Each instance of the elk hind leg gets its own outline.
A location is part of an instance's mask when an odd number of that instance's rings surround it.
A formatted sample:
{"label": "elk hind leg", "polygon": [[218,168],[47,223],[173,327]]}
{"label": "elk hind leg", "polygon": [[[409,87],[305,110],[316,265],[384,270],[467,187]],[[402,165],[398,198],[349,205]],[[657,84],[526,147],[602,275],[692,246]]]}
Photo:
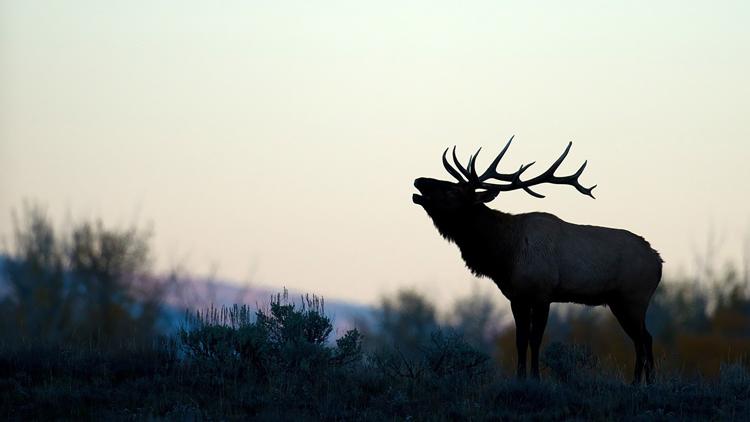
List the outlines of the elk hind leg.
{"label": "elk hind leg", "polygon": [[[636,355],[633,380],[633,384],[640,384],[647,356],[647,344],[650,351],[650,337],[645,329],[645,310],[638,306],[633,306],[632,304],[620,303],[617,304],[610,304],[610,308],[616,318],[626,333],[633,341]],[[646,335],[648,335],[649,341],[646,340]]]}
{"label": "elk hind leg", "polygon": [[644,339],[645,366],[644,364],[646,383],[650,385],[653,381],[654,365],[653,346],[653,342],[652,337],[648,331],[644,323],[643,327]]}

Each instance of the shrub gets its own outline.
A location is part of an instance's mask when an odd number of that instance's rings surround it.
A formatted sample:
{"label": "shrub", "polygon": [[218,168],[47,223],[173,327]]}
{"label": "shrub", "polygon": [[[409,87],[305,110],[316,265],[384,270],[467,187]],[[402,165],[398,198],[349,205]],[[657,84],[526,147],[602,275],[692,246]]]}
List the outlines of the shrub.
{"label": "shrub", "polygon": [[426,362],[432,373],[439,377],[455,377],[472,379],[477,376],[483,375],[491,372],[490,357],[467,343],[462,336],[452,332],[435,331],[431,336],[431,342],[426,351],[425,356]]}
{"label": "shrub", "polygon": [[420,381],[430,378],[438,379],[450,378],[451,382],[464,381],[473,381],[478,377],[491,373],[493,368],[489,356],[468,344],[460,335],[454,332],[445,332],[441,330],[437,330],[432,333],[430,343],[420,345],[421,353],[415,357],[403,354],[397,346],[393,349],[386,349],[374,354],[372,358],[373,365],[390,378],[399,378]]}
{"label": "shrub", "polygon": [[362,337],[356,329],[346,332],[332,347],[328,341],[332,330],[331,320],[324,313],[324,301],[315,296],[303,296],[301,307],[289,302],[286,291],[273,298],[267,310],[260,309],[252,313],[247,305],[207,309],[187,317],[185,326],[179,330],[179,337],[187,357],[194,365],[211,370],[252,373],[267,382],[271,376],[283,384],[297,376],[312,382],[324,375],[326,371],[362,362]]}
{"label": "shrub", "polygon": [[588,345],[574,344],[569,344],[558,342],[553,342],[544,350],[540,359],[543,364],[549,368],[554,377],[563,382],[572,380],[585,374],[590,376],[591,370],[598,367],[598,359],[592,352]]}

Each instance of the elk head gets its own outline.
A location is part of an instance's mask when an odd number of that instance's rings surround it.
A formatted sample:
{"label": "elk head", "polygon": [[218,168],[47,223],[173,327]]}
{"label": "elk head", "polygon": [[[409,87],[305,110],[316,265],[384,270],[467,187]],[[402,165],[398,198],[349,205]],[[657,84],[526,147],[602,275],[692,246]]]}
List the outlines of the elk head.
{"label": "elk head", "polygon": [[[505,146],[485,171],[480,176],[476,170],[476,160],[481,148],[469,158],[468,164],[465,168],[457,159],[455,146],[453,147],[452,158],[456,168],[449,163],[447,158],[448,148],[443,152],[442,161],[445,168],[458,182],[452,182],[428,178],[417,178],[413,185],[419,190],[420,194],[413,194],[412,199],[414,203],[420,205],[430,214],[451,214],[472,208],[477,205],[489,202],[496,198],[499,193],[520,189],[537,198],[545,197],[530,188],[533,186],[545,183],[572,185],[581,193],[593,198],[592,191],[596,185],[586,189],[579,183],[578,179],[586,167],[586,162],[572,175],[555,177],[554,173],[566,157],[572,145],[571,141],[562,154],[548,169],[538,176],[527,180],[521,180],[522,175],[534,162],[520,166],[518,170],[512,173],[500,173],[496,168],[512,142],[512,136]],[[489,182],[489,180],[499,181],[504,183]]]}

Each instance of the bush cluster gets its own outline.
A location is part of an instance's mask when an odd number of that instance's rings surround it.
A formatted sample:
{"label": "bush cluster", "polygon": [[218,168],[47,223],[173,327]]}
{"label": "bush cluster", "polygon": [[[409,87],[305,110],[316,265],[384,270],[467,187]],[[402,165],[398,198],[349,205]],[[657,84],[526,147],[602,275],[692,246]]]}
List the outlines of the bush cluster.
{"label": "bush cluster", "polygon": [[302,297],[301,307],[289,301],[287,291],[272,298],[268,309],[252,312],[247,305],[207,309],[186,317],[185,325],[180,329],[178,335],[189,365],[194,365],[196,369],[216,371],[236,376],[241,375],[265,385],[272,381],[288,381],[294,378],[300,378],[309,383],[321,381],[319,375],[358,364],[362,358],[362,336],[356,329],[348,331],[331,346],[329,339],[332,329],[331,319],[324,313],[323,301],[315,296]]}

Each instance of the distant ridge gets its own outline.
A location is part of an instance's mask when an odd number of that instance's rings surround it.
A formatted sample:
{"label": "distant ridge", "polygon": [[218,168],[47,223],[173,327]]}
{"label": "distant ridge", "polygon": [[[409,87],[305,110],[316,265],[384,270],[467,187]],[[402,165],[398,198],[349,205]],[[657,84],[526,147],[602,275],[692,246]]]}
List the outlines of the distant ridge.
{"label": "distant ridge", "polygon": [[[240,285],[225,281],[221,281],[210,278],[183,278],[171,280],[165,296],[165,316],[168,331],[176,330],[184,318],[186,310],[193,311],[213,306],[230,306],[235,304],[248,305],[252,308],[263,309],[267,308],[272,298],[284,292],[284,287],[275,288],[266,286]],[[355,328],[358,322],[371,323],[374,317],[375,310],[369,306],[356,304],[342,300],[324,297],[324,313],[331,318],[334,326],[334,336],[338,337],[351,328]],[[304,292],[287,289],[288,298],[290,302],[300,305],[302,296],[308,294],[312,296],[316,292]]]}
{"label": "distant ridge", "polygon": [[[241,285],[211,278],[177,277],[159,279],[167,285],[160,323],[161,329],[167,333],[174,333],[184,321],[186,311],[191,312],[213,306],[230,306],[236,304],[247,305],[254,309],[264,309],[268,307],[272,297],[284,292],[284,287],[277,288],[265,286]],[[323,297],[325,314],[331,318],[334,326],[334,337],[338,337],[361,322],[370,324],[373,320],[375,310],[371,307],[333,298]],[[5,277],[5,266],[8,260],[7,256],[0,254],[0,299],[11,292],[10,287]],[[302,292],[294,290],[287,290],[289,301],[299,305],[303,294],[313,295],[317,292]]]}

